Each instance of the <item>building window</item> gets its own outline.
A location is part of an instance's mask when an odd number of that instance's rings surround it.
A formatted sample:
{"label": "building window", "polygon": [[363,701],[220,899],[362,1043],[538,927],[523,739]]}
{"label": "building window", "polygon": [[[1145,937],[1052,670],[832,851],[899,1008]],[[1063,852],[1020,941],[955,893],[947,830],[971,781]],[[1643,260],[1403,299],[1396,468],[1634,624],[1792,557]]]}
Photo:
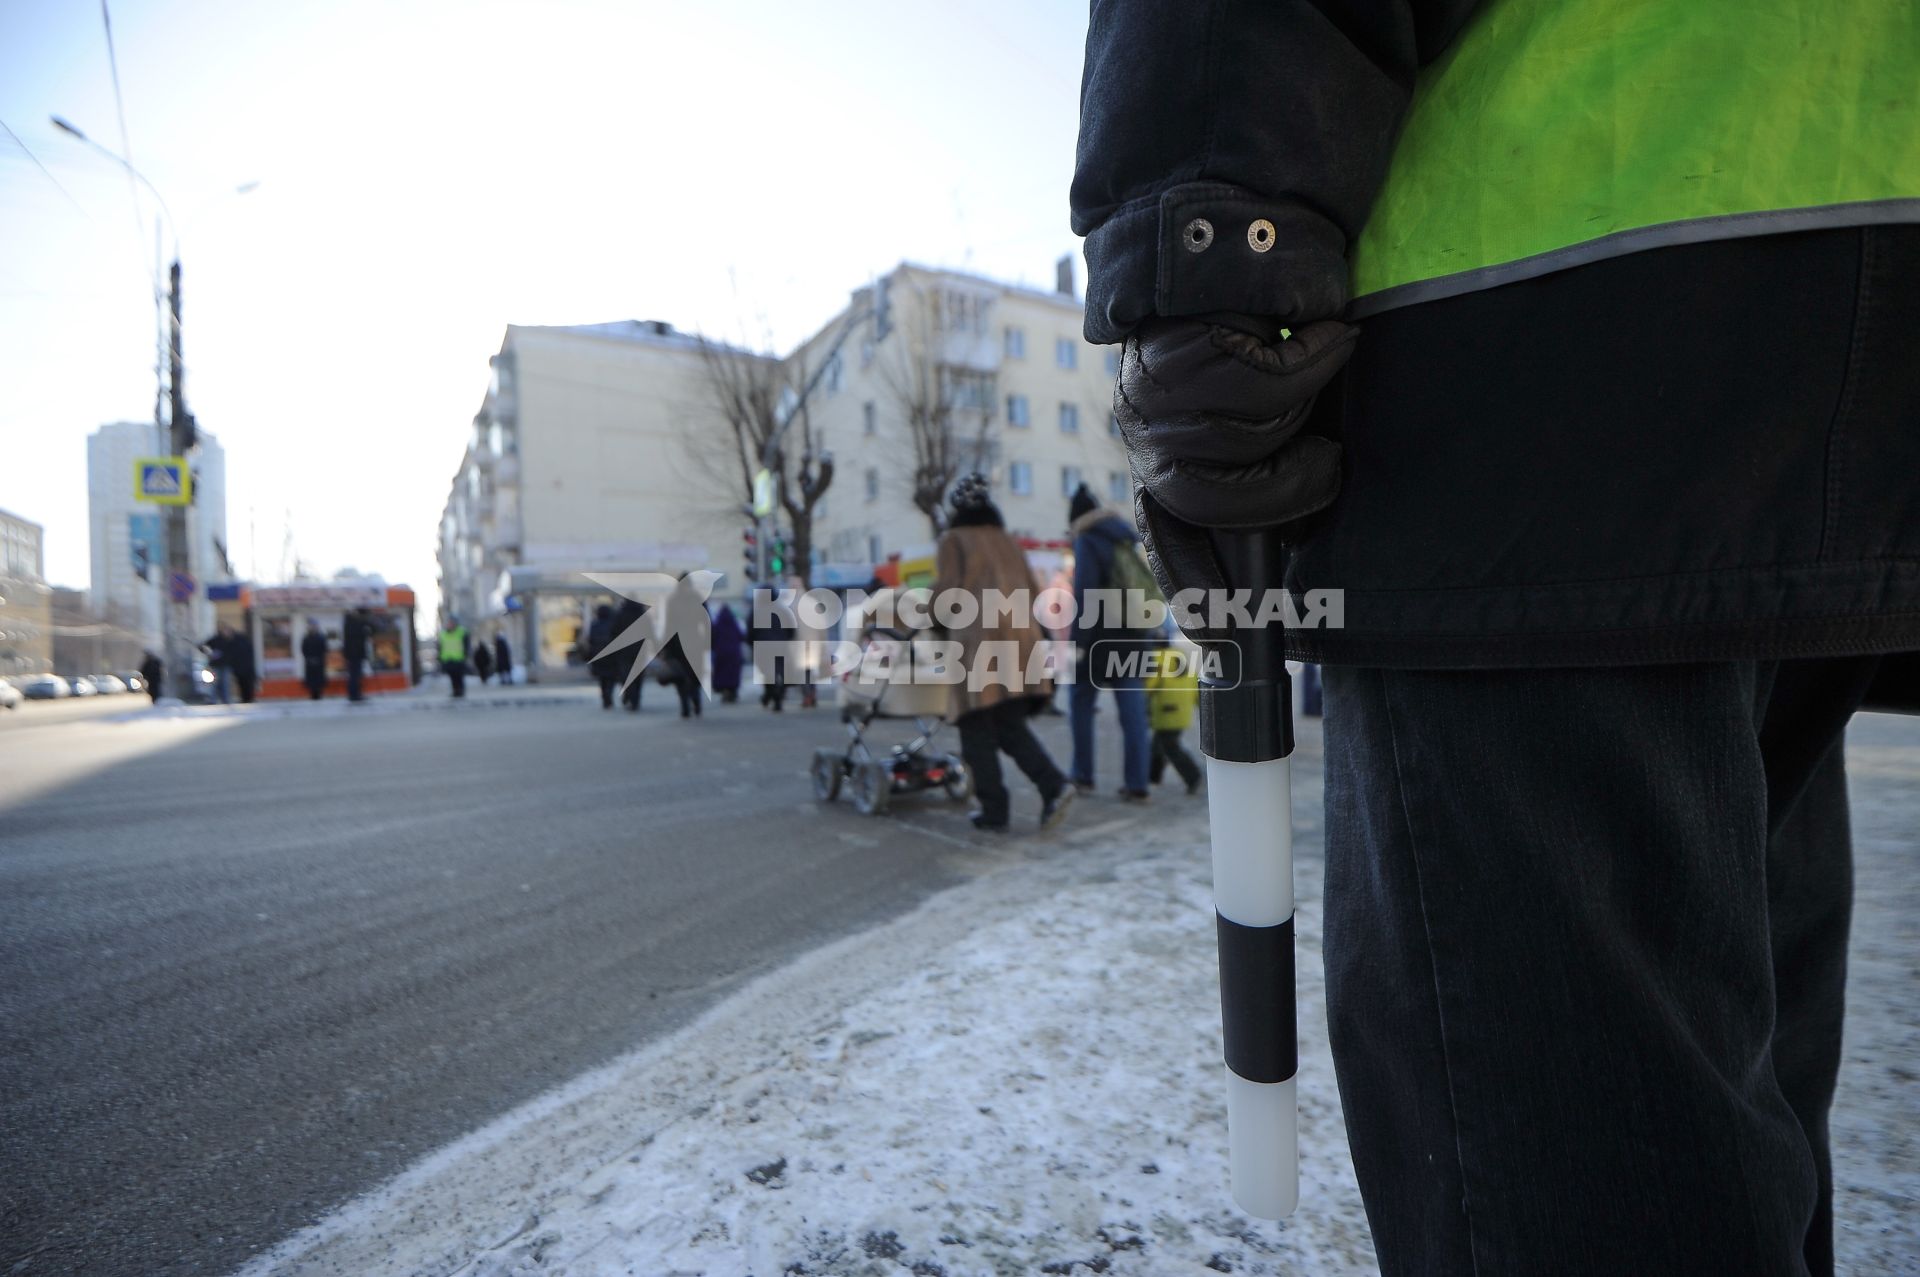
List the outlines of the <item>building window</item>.
{"label": "building window", "polygon": [[1032,472],[1030,463],[1022,461],[1013,461],[1009,463],[1008,478],[1009,491],[1015,495],[1030,495],[1032,491]]}
{"label": "building window", "polygon": [[1008,425],[1018,427],[1028,427],[1031,423],[1029,401],[1025,395],[1011,394],[1007,396],[1006,407]]}
{"label": "building window", "polygon": [[1077,341],[1067,338],[1061,338],[1056,340],[1056,362],[1059,368],[1070,370],[1077,366]]}
{"label": "building window", "polygon": [[884,551],[881,537],[877,534],[868,534],[868,555],[870,562],[876,565],[884,561]]}
{"label": "building window", "polygon": [[843,363],[837,352],[828,363],[826,370],[826,387],[829,393],[838,393],[842,385],[842,377]]}
{"label": "building window", "polygon": [[875,355],[875,342],[870,338],[864,340],[861,347],[861,362],[863,369],[871,364]]}
{"label": "building window", "polygon": [[1107,347],[1104,353],[1104,364],[1107,377],[1117,378],[1120,370],[1121,358],[1120,349],[1113,347]]}
{"label": "building window", "polygon": [[863,404],[863,434],[867,436],[874,436],[877,432],[877,419],[876,404],[870,401]]}
{"label": "building window", "polygon": [[1004,336],[1004,352],[1006,357],[1012,359],[1024,359],[1026,354],[1024,330],[1017,327],[1010,326],[1005,329]]}
{"label": "building window", "polygon": [[1122,437],[1122,432],[1117,414],[1111,414],[1109,417],[1109,434],[1114,437]]}
{"label": "building window", "polygon": [[1062,433],[1079,433],[1079,418],[1078,405],[1064,402],[1059,405],[1059,426]]}
{"label": "building window", "polygon": [[951,408],[990,414],[995,394],[992,374],[942,366],[940,373],[944,402]]}
{"label": "building window", "polygon": [[1062,467],[1061,474],[1061,495],[1070,498],[1079,489],[1083,481],[1081,469],[1076,466],[1067,465]]}
{"label": "building window", "polygon": [[1126,504],[1131,497],[1129,477],[1126,471],[1111,471],[1109,477],[1109,492],[1110,500],[1116,504]]}
{"label": "building window", "polygon": [[865,485],[866,499],[870,502],[878,500],[880,490],[880,475],[878,469],[869,467],[865,472]]}

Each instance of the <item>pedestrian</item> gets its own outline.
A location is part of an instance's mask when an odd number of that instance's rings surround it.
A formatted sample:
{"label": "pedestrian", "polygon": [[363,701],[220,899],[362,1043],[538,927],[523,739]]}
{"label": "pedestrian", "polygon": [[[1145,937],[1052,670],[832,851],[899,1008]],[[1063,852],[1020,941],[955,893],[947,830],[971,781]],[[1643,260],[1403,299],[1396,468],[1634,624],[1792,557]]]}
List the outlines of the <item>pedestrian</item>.
{"label": "pedestrian", "polygon": [[614,707],[614,694],[619,681],[612,659],[600,660],[599,653],[611,643],[615,635],[613,624],[613,608],[607,604],[596,605],[593,619],[586,632],[584,640],[578,645],[583,652],[590,671],[598,681],[603,711]]}
{"label": "pedestrian", "polygon": [[[638,712],[641,708],[642,695],[647,669],[634,670],[641,651],[643,635],[636,635],[633,640],[609,656],[615,679],[622,687],[621,702],[629,712]],[[612,619],[614,638],[619,639],[635,633],[635,626],[643,626],[650,609],[636,600],[624,598]]]}
{"label": "pedestrian", "polygon": [[[937,544],[933,607],[942,615],[953,595],[971,596],[970,623],[947,626],[948,638],[960,645],[958,668],[967,674],[954,688],[962,755],[972,774],[979,810],[971,816],[975,828],[996,833],[1010,829],[1010,798],[998,756],[1004,751],[1039,790],[1042,801],[1041,828],[1052,829],[1063,819],[1077,792],[1034,734],[1029,721],[1051,691],[1051,678],[1033,676],[1036,654],[1044,655],[1049,640],[1035,618],[1036,581],[1021,546],[1007,533],[984,476],[975,473],[960,478],[948,494],[949,524]],[[1028,599],[1025,610],[987,606],[989,591],[1004,599]]]}
{"label": "pedestrian", "polygon": [[372,627],[370,615],[365,607],[357,607],[348,611],[344,620],[342,635],[342,653],[345,664],[347,698],[350,703],[361,703],[365,701],[362,682],[368,657]]}
{"label": "pedestrian", "polygon": [[494,638],[495,662],[499,679],[502,685],[512,684],[514,670],[512,649],[507,636],[503,630],[496,633]]}
{"label": "pedestrian", "polygon": [[318,701],[323,698],[328,680],[327,659],[329,648],[328,640],[317,619],[308,617],[300,648],[303,664],[303,681],[311,700]]}
{"label": "pedestrian", "polygon": [[762,686],[760,705],[775,713],[783,712],[787,686],[797,665],[794,639],[796,628],[790,608],[781,602],[771,586],[756,587],[753,608],[753,623],[749,632],[756,675]]}
{"label": "pedestrian", "polygon": [[473,648],[472,655],[474,669],[483,685],[488,683],[493,673],[493,652],[491,643],[483,637]]}
{"label": "pedestrian", "polygon": [[1069,521],[1074,557],[1072,585],[1076,655],[1075,677],[1068,693],[1073,749],[1070,773],[1077,788],[1090,791],[1094,786],[1095,748],[1094,721],[1099,690],[1110,689],[1117,709],[1123,749],[1122,799],[1142,802],[1149,797],[1151,738],[1142,676],[1131,667],[1112,662],[1114,657],[1137,652],[1146,644],[1142,631],[1126,626],[1127,616],[1114,610],[1135,602],[1120,595],[1135,582],[1121,556],[1139,559],[1139,537],[1128,521],[1102,505],[1084,483],[1070,496]]}
{"label": "pedestrian", "polygon": [[457,615],[450,614],[438,637],[438,654],[440,668],[448,675],[451,686],[450,699],[464,699],[467,664],[471,651],[471,635]]}
{"label": "pedestrian", "polygon": [[258,678],[252,634],[250,627],[231,630],[226,647],[227,664],[241,704],[251,704],[255,701]]}
{"label": "pedestrian", "polygon": [[227,650],[231,637],[231,630],[225,623],[217,625],[215,634],[199,645],[207,656],[207,668],[215,677],[215,698],[219,704],[231,703],[231,681]]}
{"label": "pedestrian", "polygon": [[1191,656],[1192,649],[1169,647],[1158,653],[1146,685],[1152,741],[1149,777],[1153,784],[1160,784],[1169,764],[1185,782],[1188,795],[1196,794],[1202,786],[1203,772],[1182,744],[1182,734],[1193,722],[1198,692],[1197,670]]}
{"label": "pedestrian", "polygon": [[139,673],[150,698],[150,703],[157,702],[163,693],[164,665],[160,657],[150,650],[143,653],[143,660],[139,668]]}
{"label": "pedestrian", "polygon": [[711,628],[711,683],[713,691],[723,703],[735,703],[738,698],[744,660],[745,633],[738,616],[728,604],[722,603],[714,617]]}
{"label": "pedestrian", "polygon": [[[1123,345],[1115,408],[1164,589],[1282,588],[1302,612],[1285,654],[1324,666],[1326,1010],[1352,1156],[1382,1273],[1833,1273],[1829,1112],[1841,1053],[1852,890],[1843,732],[1884,666],[1920,647],[1920,430],[1920,122],[1911,90],[1920,8],[1913,5],[1441,3],[1221,7],[1204,23],[1170,6],[1095,5],[1088,37],[1072,214],[1089,262],[1086,338]],[[1226,581],[1210,531],[1281,526],[1285,576]],[[1309,606],[1319,591],[1340,591],[1338,625]]]}

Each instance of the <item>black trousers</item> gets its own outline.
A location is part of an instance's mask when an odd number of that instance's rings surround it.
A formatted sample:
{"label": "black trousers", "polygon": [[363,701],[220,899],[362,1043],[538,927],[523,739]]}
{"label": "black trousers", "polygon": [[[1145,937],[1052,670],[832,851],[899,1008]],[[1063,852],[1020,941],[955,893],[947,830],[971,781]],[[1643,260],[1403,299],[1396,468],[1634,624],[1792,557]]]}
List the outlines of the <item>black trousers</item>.
{"label": "black trousers", "polygon": [[346,663],[346,691],[348,700],[357,702],[364,699],[362,684],[363,677],[362,672],[364,661],[349,658]]}
{"label": "black trousers", "polygon": [[323,698],[327,680],[324,664],[308,662],[304,668],[304,684],[311,699],[317,701]]}
{"label": "black trousers", "polygon": [[1151,783],[1160,783],[1169,762],[1185,783],[1191,786],[1201,780],[1201,768],[1184,747],[1180,730],[1158,730],[1153,733],[1149,770]]}
{"label": "black trousers", "polygon": [[1879,657],[1575,670],[1415,671],[1327,667],[1325,956],[1332,1045],[1353,1156],[1383,1274],[1522,1273],[1823,1277],[1833,1271],[1827,1115],[1838,1070],[1852,886],[1842,734]]}
{"label": "black trousers", "polygon": [[998,826],[1009,822],[1010,798],[998,757],[1003,751],[1039,789],[1043,799],[1052,800],[1069,782],[1032,731],[1029,721],[1033,705],[1025,698],[1007,700],[962,715],[958,721],[962,756],[973,776],[975,792],[984,822]]}
{"label": "black trousers", "polygon": [[450,661],[442,664],[449,677],[451,685],[451,695],[455,698],[462,698],[465,694],[465,682],[467,669],[465,661]]}
{"label": "black trousers", "polygon": [[679,700],[681,717],[700,716],[702,712],[702,698],[700,684],[690,670],[674,674],[672,681]]}

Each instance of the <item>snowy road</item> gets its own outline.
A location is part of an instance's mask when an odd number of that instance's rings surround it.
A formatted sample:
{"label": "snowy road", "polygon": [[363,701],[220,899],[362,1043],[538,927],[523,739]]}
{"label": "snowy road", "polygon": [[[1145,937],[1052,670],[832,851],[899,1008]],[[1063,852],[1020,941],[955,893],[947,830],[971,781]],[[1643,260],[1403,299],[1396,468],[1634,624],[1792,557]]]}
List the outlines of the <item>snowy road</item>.
{"label": "snowy road", "polygon": [[803,775],[812,747],[840,734],[830,709],[773,719],[742,703],[685,729],[656,698],[639,722],[583,700],[571,705],[248,721],[83,722],[0,735],[0,1273],[221,1273],[440,1145],[590,1068],[685,1024],[747,980],[837,936],[876,924],[1020,852],[976,846],[958,811],[941,806],[924,816],[937,837],[910,850],[846,808],[816,812]]}

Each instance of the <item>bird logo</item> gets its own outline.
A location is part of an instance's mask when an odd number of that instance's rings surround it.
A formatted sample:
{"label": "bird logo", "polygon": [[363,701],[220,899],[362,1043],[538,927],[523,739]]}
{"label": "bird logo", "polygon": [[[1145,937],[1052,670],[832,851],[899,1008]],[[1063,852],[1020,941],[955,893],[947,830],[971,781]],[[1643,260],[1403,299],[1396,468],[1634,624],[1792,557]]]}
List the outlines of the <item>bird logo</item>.
{"label": "bird logo", "polygon": [[623,690],[642,677],[649,664],[676,643],[703,689],[708,677],[708,658],[711,647],[711,619],[704,605],[723,574],[700,568],[677,577],[664,573],[584,573],[585,578],[642,607],[643,612],[601,650],[604,654],[636,646],[635,657],[623,683]]}

